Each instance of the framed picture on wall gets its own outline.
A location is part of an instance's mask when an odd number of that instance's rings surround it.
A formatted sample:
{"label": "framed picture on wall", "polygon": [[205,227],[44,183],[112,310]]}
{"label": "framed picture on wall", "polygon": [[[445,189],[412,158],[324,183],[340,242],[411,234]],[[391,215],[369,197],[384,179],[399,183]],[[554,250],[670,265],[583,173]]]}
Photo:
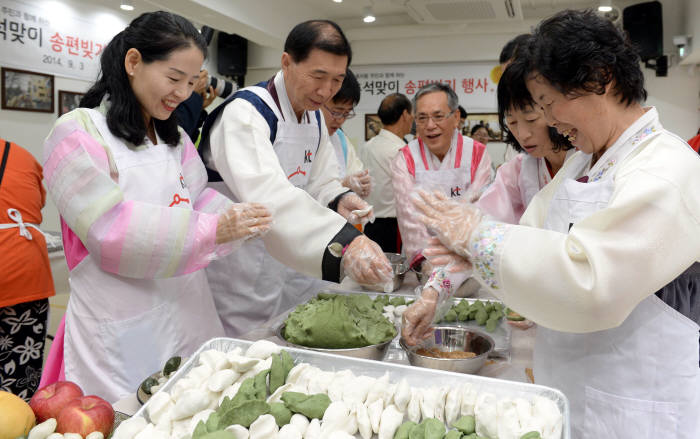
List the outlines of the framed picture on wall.
{"label": "framed picture on wall", "polygon": [[379,133],[383,126],[377,114],[365,114],[365,141],[370,139]]}
{"label": "framed picture on wall", "polygon": [[498,142],[503,141],[503,133],[498,120],[498,113],[469,113],[465,122],[463,130],[463,134],[469,136],[473,128],[478,125],[483,125],[489,136],[489,141],[496,141]]}
{"label": "framed picture on wall", "polygon": [[84,93],[74,92],[62,90],[58,90],[58,109],[59,117],[64,114],[69,112],[76,108],[78,108],[80,101],[84,95]]}
{"label": "framed picture on wall", "polygon": [[54,113],[54,76],[46,74],[10,68],[2,67],[0,74],[1,76],[1,108],[11,110]]}

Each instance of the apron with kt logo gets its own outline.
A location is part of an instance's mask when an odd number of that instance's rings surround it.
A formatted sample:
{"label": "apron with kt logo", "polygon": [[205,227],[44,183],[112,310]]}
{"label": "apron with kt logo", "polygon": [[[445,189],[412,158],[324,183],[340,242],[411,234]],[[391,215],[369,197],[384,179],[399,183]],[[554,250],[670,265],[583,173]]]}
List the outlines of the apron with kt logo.
{"label": "apron with kt logo", "polygon": [[466,147],[463,135],[456,133],[456,142],[452,144],[456,149],[454,165],[452,168],[432,170],[429,167],[426,148],[421,139],[419,138],[412,141],[408,144],[409,151],[413,157],[413,162],[416,164],[414,173],[416,185],[427,189],[437,189],[441,191],[452,198],[460,198],[466,193],[471,183],[471,169],[473,145],[473,140],[469,138],[466,139]]}
{"label": "apron with kt logo", "polygon": [[[71,296],[66,314],[66,325],[64,358],[66,379],[77,382],[88,394],[95,393],[112,402],[133,393],[143,379],[161,368],[165,361],[173,355],[189,356],[204,342],[210,338],[223,335],[223,329],[217,315],[204,270],[176,277],[159,279],[127,278],[102,270],[98,261],[88,254],[70,273]],[[90,116],[109,148],[119,173],[118,183],[125,200],[192,210],[192,198],[182,178],[181,149],[164,144],[151,145],[132,149],[109,132],[104,115],[96,110],[87,110]],[[131,215],[139,215],[138,209],[134,209]]]}
{"label": "apron with kt logo", "polygon": [[[275,259],[267,251],[261,238],[245,241],[241,248],[224,258],[212,262],[206,271],[226,334],[231,337],[245,333],[271,317],[300,303],[325,286],[327,282],[298,273]],[[291,184],[300,189],[306,189],[317,150],[320,146],[321,119],[310,117],[310,111],[302,115],[309,123],[304,124],[286,120],[270,92],[269,82],[267,88],[256,86],[245,88],[261,98],[277,117],[277,129],[273,147],[282,169]],[[236,199],[224,182],[216,182],[209,185],[232,199]]]}
{"label": "apron with kt logo", "polygon": [[[534,359],[534,372],[537,383],[561,389],[569,399],[571,407],[572,437],[585,439],[651,437],[700,438],[697,422],[700,405],[700,376],[697,362],[689,361],[690,353],[698,353],[698,325],[652,294],[640,302],[623,323],[616,328],[584,334],[565,333],[538,326]],[[620,164],[639,147],[663,132],[654,110],[649,110],[588,170],[589,156],[582,154],[575,155],[566,171],[568,175],[554,195],[544,225],[546,229],[567,233],[573,225],[598,211],[606,208],[614,190],[614,178]],[[693,400],[696,413],[692,415],[682,410]],[[644,399],[638,399],[640,391],[651,389],[651,399],[646,392]]]}

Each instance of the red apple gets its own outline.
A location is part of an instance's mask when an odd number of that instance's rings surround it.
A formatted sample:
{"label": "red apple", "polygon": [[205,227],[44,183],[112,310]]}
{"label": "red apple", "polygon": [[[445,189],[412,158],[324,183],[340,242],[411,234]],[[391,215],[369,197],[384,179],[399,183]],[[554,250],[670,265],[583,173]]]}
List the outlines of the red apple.
{"label": "red apple", "polygon": [[78,433],[85,437],[90,433],[97,431],[103,432],[104,437],[108,437],[113,425],[114,419],[114,411],[111,405],[107,401],[97,396],[91,395],[77,398],[69,402],[59,413],[57,419],[57,427],[56,431],[60,433]]}
{"label": "red apple", "polygon": [[30,406],[36,416],[38,424],[50,418],[55,418],[68,402],[78,397],[83,396],[83,392],[77,384],[67,381],[59,381],[39,389],[30,400]]}

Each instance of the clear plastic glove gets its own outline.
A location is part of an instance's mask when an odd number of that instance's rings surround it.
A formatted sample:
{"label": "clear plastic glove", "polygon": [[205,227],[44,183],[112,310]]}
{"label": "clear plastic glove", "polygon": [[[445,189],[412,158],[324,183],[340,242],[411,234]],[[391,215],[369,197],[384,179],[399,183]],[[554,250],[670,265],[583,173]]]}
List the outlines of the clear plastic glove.
{"label": "clear plastic glove", "polygon": [[423,290],[419,299],[407,308],[402,317],[402,336],[407,345],[412,346],[417,344],[431,336],[432,332],[431,327],[436,311],[438,299],[438,292],[431,288],[427,288]]}
{"label": "clear plastic glove", "polygon": [[376,243],[365,236],[362,235],[355,238],[347,247],[342,257],[342,264],[345,275],[362,285],[375,289],[385,290],[385,286],[391,284],[393,288],[393,273],[391,264],[381,249]]}
{"label": "clear plastic glove", "polygon": [[412,194],[412,201],[419,210],[419,218],[426,226],[429,232],[434,235],[449,249],[463,257],[469,257],[468,245],[469,239],[473,231],[481,222],[483,215],[480,209],[474,205],[450,199],[441,192],[436,191],[431,194],[420,189],[416,194]]}
{"label": "clear plastic glove", "polygon": [[269,210],[261,204],[257,203],[236,203],[221,214],[220,213],[216,233],[216,244],[219,244],[246,239],[263,235],[271,228],[272,216]]}
{"label": "clear plastic glove", "polygon": [[453,252],[443,245],[439,239],[435,237],[431,237],[428,241],[428,245],[422,253],[434,268],[449,266],[449,272],[455,273],[459,272],[470,271],[472,270],[472,266],[470,262],[459,255]]}
{"label": "clear plastic glove", "polygon": [[346,175],[342,180],[341,184],[354,192],[362,198],[366,198],[370,194],[372,186],[372,180],[369,174],[369,170],[365,170],[350,175]]}
{"label": "clear plastic glove", "polygon": [[372,222],[375,220],[373,207],[363,200],[357,195],[355,193],[349,192],[344,195],[339,201],[337,209],[337,212],[345,218],[350,224],[360,224],[364,225],[368,222]]}

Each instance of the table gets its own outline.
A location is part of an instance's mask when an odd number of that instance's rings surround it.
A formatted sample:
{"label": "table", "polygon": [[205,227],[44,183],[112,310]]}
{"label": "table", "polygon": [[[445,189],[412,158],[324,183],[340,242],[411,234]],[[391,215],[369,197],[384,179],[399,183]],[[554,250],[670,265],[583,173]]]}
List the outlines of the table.
{"label": "table", "polygon": [[[526,330],[513,328],[511,338],[511,355],[509,360],[489,360],[485,366],[479,371],[479,375],[496,378],[522,382],[531,382],[532,358],[536,329],[536,325]],[[281,324],[291,310],[286,310],[255,329],[236,338],[254,341],[264,339],[280,344],[274,330]],[[113,404],[115,410],[132,416],[141,406],[133,394]],[[403,286],[393,293],[404,294],[413,294],[419,283],[413,273],[407,273]],[[340,285],[332,285],[328,288],[348,291],[362,291],[361,287],[347,277]],[[494,298],[484,289],[480,289],[474,297],[479,298]]]}

